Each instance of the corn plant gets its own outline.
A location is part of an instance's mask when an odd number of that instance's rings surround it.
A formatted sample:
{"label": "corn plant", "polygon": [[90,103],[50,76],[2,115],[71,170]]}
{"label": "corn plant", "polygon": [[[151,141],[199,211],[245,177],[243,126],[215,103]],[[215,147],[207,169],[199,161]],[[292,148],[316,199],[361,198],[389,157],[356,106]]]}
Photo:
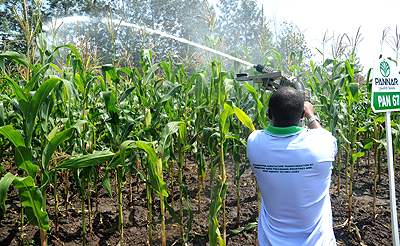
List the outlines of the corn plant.
{"label": "corn plant", "polygon": [[[339,101],[343,98],[345,82],[346,82],[346,76],[344,73],[343,62],[339,62],[336,60],[326,59],[322,66],[317,66],[311,61],[310,63],[312,71],[311,75],[307,73],[305,74],[308,76],[309,82],[308,84],[311,88],[314,94],[322,105],[319,111],[323,118],[327,120],[329,130],[335,135],[340,112]],[[326,70],[332,64],[332,70],[329,75]]]}
{"label": "corn plant", "polygon": [[205,150],[204,152],[205,142],[204,144],[203,130],[205,123],[205,105],[208,91],[207,88],[205,75],[200,72],[195,83],[195,101],[193,106],[197,109],[195,115],[196,113],[194,124],[194,134],[197,138],[196,144],[194,150],[197,164],[198,186],[198,211],[201,212],[201,201],[202,199],[201,194],[204,186],[206,167]]}
{"label": "corn plant", "polygon": [[[219,109],[218,133],[219,153],[219,173],[217,181],[217,186],[220,190],[216,193],[214,195],[218,194],[222,196],[218,197],[213,197],[214,200],[218,199],[222,199],[222,219],[223,241],[226,242],[226,222],[225,207],[226,193],[228,186],[226,183],[226,176],[225,157],[226,151],[225,147],[226,135],[229,130],[230,122],[228,118],[233,114],[232,108],[225,103],[227,98],[227,94],[229,90],[228,83],[227,85],[228,80],[225,73],[221,71],[221,65],[219,64],[213,63],[212,70],[212,79],[217,86],[217,105]],[[215,219],[213,218],[213,222],[215,223]],[[210,233],[214,233],[212,230]]]}
{"label": "corn plant", "polygon": [[[25,137],[23,144],[15,139],[9,141],[14,141],[14,146],[18,149],[19,157],[21,158],[16,158],[16,165],[20,168],[25,171],[27,175],[34,179],[38,170],[37,166],[33,165],[31,161],[35,161],[32,155],[32,141],[34,137],[35,124],[36,118],[43,105],[54,87],[62,79],[56,78],[50,78],[46,79],[43,75],[48,68],[50,64],[41,64],[39,69],[25,60],[20,54],[13,52],[7,52],[0,55],[2,73],[6,76],[2,78],[9,83],[13,89],[17,100],[19,109],[24,119],[23,124],[23,130]],[[32,69],[33,73],[28,82],[27,80],[25,87],[21,88],[16,82],[7,75],[4,66],[4,59],[11,60]],[[46,209],[46,194],[48,179],[46,162],[45,164],[40,157],[48,157],[46,152],[44,151],[46,143],[44,138],[42,137],[42,143],[41,150],[38,154],[39,158],[40,176],[42,181],[41,196],[41,209],[47,216]],[[42,245],[46,245],[47,239],[46,231],[48,228],[48,224],[37,224],[34,220],[35,215],[29,215],[30,221],[39,226],[41,235],[41,239]],[[5,192],[12,181],[7,181],[4,185]],[[32,206],[37,206],[37,203],[28,205],[30,213]],[[7,137],[16,138],[17,134]],[[4,198],[5,200],[5,194],[3,193]],[[51,156],[53,152],[49,153]],[[8,133],[4,132],[3,135]]]}
{"label": "corn plant", "polygon": [[[124,111],[122,111],[123,106],[123,102],[132,92],[135,87],[129,87],[119,95],[119,84],[122,79],[118,74],[114,66],[109,65],[105,66],[102,66],[102,71],[105,84],[107,84],[107,77],[112,81],[111,86],[112,84],[111,90],[105,91],[102,92],[105,108],[107,115],[107,119],[103,118],[103,121],[110,136],[111,144],[111,148],[114,153],[121,152],[119,162],[113,162],[107,167],[106,172],[111,168],[115,168],[117,189],[118,196],[119,216],[120,245],[123,245],[123,224],[122,201],[122,184],[126,178],[126,170],[125,159],[130,157],[126,155],[125,150],[129,144],[125,141],[127,138],[133,127],[127,116],[124,121],[123,119]],[[103,183],[106,182],[109,187],[108,173],[103,179]],[[130,70],[126,69],[124,71],[129,75],[133,74]],[[108,191],[111,196],[111,190]]]}
{"label": "corn plant", "polygon": [[85,211],[85,204],[84,200],[87,196],[86,189],[91,179],[92,172],[96,170],[92,170],[93,166],[101,164],[110,161],[115,155],[114,153],[108,150],[94,152],[93,154],[83,155],[74,156],[70,158],[62,163],[50,169],[50,173],[52,173],[59,169],[69,169],[73,171],[78,187],[80,193],[82,197],[82,225],[83,243],[86,244],[86,240],[85,236],[86,234]]}
{"label": "corn plant", "polygon": [[[21,203],[25,208],[24,213],[27,217],[30,223],[31,224],[38,227],[42,231],[50,229],[47,211],[42,209],[44,203],[42,194],[39,188],[35,183],[34,177],[36,176],[38,169],[32,162],[33,159],[31,149],[26,146],[20,133],[12,128],[12,126],[8,125],[0,128],[0,133],[9,139],[13,143],[15,151],[15,163],[17,167],[24,171],[27,175],[26,177],[16,177],[11,173],[7,173],[0,181],[0,197],[4,214],[6,213],[6,209],[5,204],[6,194],[10,184],[13,183],[15,188],[19,189],[19,196]],[[46,245],[46,238],[43,232],[41,234],[41,239],[42,245]]]}
{"label": "corn plant", "polygon": [[[216,186],[211,189],[213,189],[212,198],[212,203],[209,215],[209,237],[211,245],[216,245],[217,240],[219,240],[220,244],[226,242],[226,222],[225,207],[226,193],[228,186],[226,183],[226,176],[225,157],[227,149],[226,141],[230,136],[229,132],[230,124],[230,116],[234,114],[236,107],[233,107],[231,102],[227,103],[228,94],[232,87],[232,80],[228,79],[226,73],[221,71],[221,65],[215,61],[212,64],[211,84],[215,86],[216,98],[215,104],[219,110],[218,115],[218,130],[215,134],[217,137],[219,154],[218,152],[219,174],[216,182]],[[222,238],[218,229],[218,223],[217,216],[221,207],[222,205]]]}
{"label": "corn plant", "polygon": [[346,85],[346,104],[348,112],[349,112],[347,122],[348,124],[347,139],[349,143],[348,148],[348,155],[350,158],[349,191],[349,204],[348,211],[349,209],[348,220],[348,224],[349,232],[351,229],[351,220],[352,208],[353,188],[354,168],[356,160],[365,154],[362,152],[357,152],[356,144],[356,140],[358,135],[360,131],[357,116],[357,114],[351,114],[353,111],[355,103],[356,105],[359,101],[359,87],[358,83],[354,83],[354,67],[346,60],[345,64],[348,81]]}
{"label": "corn plant", "polygon": [[379,170],[381,165],[381,161],[382,147],[384,146],[385,142],[383,124],[384,120],[385,120],[383,116],[374,120],[373,125],[374,155],[374,180],[373,201],[373,221],[375,224],[376,220],[376,201],[377,185],[379,177],[378,176],[378,172],[380,177],[380,172]]}
{"label": "corn plant", "polygon": [[[166,245],[165,224],[165,205],[169,206],[166,199],[168,195],[166,185],[163,180],[163,170],[166,166],[167,161],[170,157],[170,150],[169,150],[171,139],[173,134],[178,133],[180,136],[181,132],[182,126],[185,127],[184,122],[169,122],[165,127],[162,132],[158,141],[157,148],[152,144],[143,144],[143,142],[136,142],[137,147],[145,150],[150,160],[148,168],[149,175],[150,179],[149,181],[156,192],[160,197],[161,216],[162,216],[161,226],[162,244],[164,246]],[[193,221],[193,213],[188,205],[190,218],[187,225],[188,231],[184,243],[188,242],[188,237],[191,231],[191,225]],[[178,219],[173,211],[171,207],[169,207],[169,211],[173,214],[176,220]],[[183,227],[182,215],[181,213],[181,218],[179,218],[180,225]],[[188,193],[183,191],[184,187],[182,189],[183,193]],[[181,207],[179,211],[183,211]]]}
{"label": "corn plant", "polygon": [[[242,147],[240,141],[234,140],[232,142],[232,152],[233,158],[235,165],[236,177],[235,177],[237,189],[236,188],[237,200],[237,227],[240,227],[241,220],[240,213],[240,176],[244,173],[246,166],[239,166],[242,162]],[[248,116],[240,109],[244,106],[241,105],[246,102],[249,98],[249,94],[243,94],[244,89],[243,85],[239,84],[237,81],[233,81],[233,85],[235,90],[232,96],[232,101],[237,105],[234,109],[237,116],[239,109],[247,118]],[[240,122],[232,120],[231,124],[233,128],[232,132],[236,137],[239,138],[245,136],[244,143],[247,141],[246,128]],[[254,130],[254,126],[250,119],[251,126],[251,130]],[[243,145],[246,146],[246,144]]]}

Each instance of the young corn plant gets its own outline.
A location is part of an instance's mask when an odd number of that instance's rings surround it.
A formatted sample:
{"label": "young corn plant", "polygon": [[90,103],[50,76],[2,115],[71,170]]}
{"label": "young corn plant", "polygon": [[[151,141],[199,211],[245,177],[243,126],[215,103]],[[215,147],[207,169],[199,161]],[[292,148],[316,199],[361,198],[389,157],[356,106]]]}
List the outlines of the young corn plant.
{"label": "young corn plant", "polygon": [[[232,107],[225,103],[228,95],[229,89],[228,80],[225,73],[221,71],[221,64],[213,62],[212,69],[212,78],[217,89],[217,102],[216,104],[219,110],[218,130],[219,136],[218,140],[219,148],[219,173],[216,187],[218,187],[217,191],[214,195],[218,194],[222,196],[218,197],[213,197],[213,200],[221,199],[222,205],[222,225],[223,241],[226,242],[226,204],[225,206],[226,198],[226,193],[228,186],[226,182],[226,170],[225,161],[226,147],[225,149],[226,136],[229,131],[230,124],[229,117],[234,113]],[[215,218],[212,218],[212,220],[215,224]],[[214,233],[215,236],[215,231],[210,231],[210,233]]]}
{"label": "young corn plant", "polygon": [[[326,59],[322,66],[317,66],[311,61],[310,63],[312,71],[312,75],[306,73],[308,77],[309,81],[308,85],[310,86],[314,94],[322,105],[319,109],[319,111],[323,117],[328,121],[328,127],[332,134],[336,136],[336,130],[340,114],[340,110],[339,101],[343,98],[345,86],[346,78],[343,67],[343,62],[339,62],[336,60]],[[326,70],[330,66],[332,66],[332,70],[329,75]]]}
{"label": "young corn plant", "polygon": [[88,185],[91,180],[92,172],[97,171],[92,167],[110,161],[116,154],[108,150],[104,150],[102,151],[97,151],[92,154],[74,156],[70,158],[62,163],[50,169],[50,173],[56,172],[57,170],[62,169],[72,170],[75,179],[77,183],[78,188],[81,195],[82,203],[82,228],[83,244],[86,245],[86,233],[85,210],[85,199],[87,195],[86,189]]}
{"label": "young corn plant", "polygon": [[[241,141],[233,140],[232,143],[232,152],[233,158],[235,165],[236,177],[235,177],[237,189],[236,188],[237,200],[237,227],[240,227],[241,220],[240,211],[240,176],[244,173],[246,166],[241,167],[242,161],[242,145]],[[238,116],[238,109],[242,108],[242,104],[243,104],[249,99],[249,94],[244,95],[243,93],[244,87],[238,82],[234,80],[233,85],[235,90],[232,96],[232,101],[238,106],[233,109]],[[246,132],[246,128],[240,122],[232,120],[231,124],[233,129],[233,135],[240,139],[241,137],[245,138],[243,142],[246,143],[247,139]],[[251,130],[254,130],[254,125],[245,113],[241,110],[240,110],[244,116],[248,118],[251,126]],[[243,145],[246,146],[246,144]]]}
{"label": "young corn plant", "polygon": [[[211,245],[216,245],[218,239],[220,244],[222,243],[226,244],[226,218],[225,209],[226,193],[228,186],[226,182],[226,175],[225,158],[227,147],[225,144],[227,139],[234,138],[230,132],[230,117],[235,113],[243,111],[233,106],[232,103],[227,101],[232,85],[232,80],[227,78],[226,73],[221,71],[221,67],[220,63],[212,62],[212,71],[211,80],[216,89],[216,105],[219,110],[218,115],[218,130],[215,134],[218,140],[219,174],[216,182],[216,186],[211,189],[213,189],[212,198],[212,203],[209,215],[209,237]],[[222,207],[222,238],[219,230],[217,216],[221,207]],[[254,126],[252,125],[254,130]]]}
{"label": "young corn plant", "polygon": [[349,232],[351,229],[352,208],[353,188],[354,168],[357,158],[358,158],[364,155],[364,152],[357,152],[356,143],[357,138],[359,135],[359,127],[358,122],[357,115],[353,113],[354,105],[359,102],[359,84],[354,82],[354,67],[346,60],[345,64],[348,81],[346,85],[346,101],[348,113],[347,117],[348,127],[347,138],[349,142],[348,151],[350,159],[349,194],[349,203],[348,210],[349,208],[348,222],[348,226]]}
{"label": "young corn plant", "polygon": [[[111,90],[106,90],[102,92],[106,112],[108,117],[104,120],[106,128],[110,136],[111,143],[111,147],[114,153],[121,153],[119,159],[110,163],[106,170],[107,174],[103,179],[103,184],[106,183],[106,187],[110,187],[108,172],[110,168],[115,168],[117,189],[118,196],[119,218],[120,244],[123,245],[123,222],[122,199],[122,183],[124,183],[126,179],[126,170],[125,159],[130,157],[133,152],[128,155],[125,150],[130,143],[126,141],[133,128],[133,124],[129,121],[128,117],[122,117],[129,112],[124,112],[123,108],[124,106],[123,102],[133,91],[135,87],[131,86],[119,95],[119,85],[122,79],[118,74],[114,66],[106,65],[108,66],[102,66],[103,77],[106,84],[107,84],[108,78],[112,81],[112,85]],[[130,75],[132,75],[132,73],[129,69],[122,70]],[[108,190],[111,196],[111,190]]]}
{"label": "young corn plant", "polygon": [[195,97],[194,108],[197,109],[195,114],[194,129],[194,134],[197,138],[196,142],[196,147],[194,151],[197,164],[198,186],[198,211],[200,214],[201,210],[202,191],[204,187],[204,183],[206,175],[206,163],[204,147],[205,147],[204,139],[203,135],[203,131],[205,124],[205,106],[207,95],[206,93],[208,92],[207,87],[205,75],[203,73],[199,73],[195,83]]}
{"label": "young corn plant", "polygon": [[[17,167],[21,168],[28,175],[26,181],[34,191],[36,186],[34,182],[30,182],[28,176],[34,179],[39,167],[41,184],[40,192],[42,196],[37,196],[36,199],[41,199],[40,203],[31,203],[27,207],[27,212],[31,213],[28,218],[34,225],[38,225],[40,229],[41,239],[41,245],[47,245],[47,235],[46,231],[49,227],[42,218],[47,216],[46,209],[46,193],[48,185],[50,181],[48,174],[48,161],[55,149],[54,145],[66,140],[69,137],[47,141],[42,134],[40,138],[41,144],[39,150],[36,150],[37,160],[32,154],[35,149],[32,143],[35,138],[36,120],[39,112],[43,112],[42,106],[44,105],[56,84],[62,80],[58,78],[46,78],[45,73],[49,67],[49,63],[39,65],[36,67],[25,60],[20,54],[13,52],[7,52],[0,55],[0,67],[4,75],[3,80],[8,82],[13,89],[21,116],[23,117],[23,128],[24,138],[10,126],[4,126],[2,135],[8,135],[9,140],[13,142],[18,154],[15,159]],[[7,75],[4,65],[4,59],[10,60],[29,68],[33,71],[32,75],[23,88]],[[2,190],[1,199],[5,199],[6,192],[11,182],[24,182],[10,173],[4,181]],[[40,215],[45,224],[41,223],[35,222]],[[63,134],[70,135],[72,130],[66,129],[69,133],[64,132]],[[31,164],[34,162],[40,163],[38,165]],[[50,61],[52,56],[50,56],[46,62]],[[22,197],[21,202],[26,203]],[[42,212],[32,213],[39,210]],[[21,214],[25,213],[22,209]],[[12,131],[13,135],[9,135]],[[40,204],[40,208],[36,207]],[[19,141],[23,139],[23,142]]]}
{"label": "young corn plant", "polygon": [[385,122],[384,116],[382,116],[374,120],[373,125],[373,138],[374,142],[373,146],[374,150],[374,180],[373,201],[373,221],[375,224],[377,215],[376,210],[376,198],[378,178],[379,169],[381,165],[381,161],[382,147],[384,146],[385,142],[383,124],[384,120]]}
{"label": "young corn plant", "polygon": [[[140,142],[136,142],[137,147],[145,150],[150,160],[148,168],[150,180],[149,181],[152,187],[160,197],[160,204],[162,220],[161,225],[162,245],[166,246],[165,221],[165,207],[166,205],[170,213],[179,223],[183,228],[183,223],[182,216],[178,219],[172,207],[168,206],[167,199],[166,199],[168,195],[165,183],[163,180],[163,169],[167,169],[167,162],[170,157],[170,145],[173,135],[177,133],[181,136],[182,130],[185,126],[185,122],[169,122],[164,128],[161,134],[156,149],[153,144]],[[188,230],[183,243],[188,241],[192,226],[193,220],[193,213],[188,203],[187,188],[181,183],[181,189],[186,201],[186,206],[188,207],[189,219],[186,226]],[[179,211],[183,211],[181,207]]]}

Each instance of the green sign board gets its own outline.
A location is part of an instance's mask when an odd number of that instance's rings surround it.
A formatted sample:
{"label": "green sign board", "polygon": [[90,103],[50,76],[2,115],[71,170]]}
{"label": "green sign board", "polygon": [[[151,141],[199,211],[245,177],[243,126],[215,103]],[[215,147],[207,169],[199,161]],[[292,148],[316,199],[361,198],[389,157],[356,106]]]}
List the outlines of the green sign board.
{"label": "green sign board", "polygon": [[396,111],[400,111],[400,77],[395,62],[391,61],[392,60],[382,58],[375,63],[373,69],[373,73],[371,106],[374,112]]}

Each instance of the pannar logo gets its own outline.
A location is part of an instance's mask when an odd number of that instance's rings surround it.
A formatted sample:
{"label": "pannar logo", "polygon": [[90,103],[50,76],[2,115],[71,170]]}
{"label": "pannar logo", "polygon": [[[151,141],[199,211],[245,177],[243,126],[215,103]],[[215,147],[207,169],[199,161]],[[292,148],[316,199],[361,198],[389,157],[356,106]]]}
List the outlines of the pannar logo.
{"label": "pannar logo", "polygon": [[380,64],[380,72],[383,77],[388,77],[390,74],[390,68],[389,64],[385,61],[382,61]]}

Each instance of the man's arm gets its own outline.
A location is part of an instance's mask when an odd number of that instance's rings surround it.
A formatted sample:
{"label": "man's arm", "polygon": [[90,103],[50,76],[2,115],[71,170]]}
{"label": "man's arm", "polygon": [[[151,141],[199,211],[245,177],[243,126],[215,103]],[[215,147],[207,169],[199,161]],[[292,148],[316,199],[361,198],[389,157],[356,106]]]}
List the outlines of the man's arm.
{"label": "man's arm", "polygon": [[[305,101],[304,104],[304,115],[307,119],[308,121],[311,117],[315,116],[314,113],[314,106],[309,102]],[[309,124],[309,128],[311,129],[322,128],[318,120],[314,120]]]}

